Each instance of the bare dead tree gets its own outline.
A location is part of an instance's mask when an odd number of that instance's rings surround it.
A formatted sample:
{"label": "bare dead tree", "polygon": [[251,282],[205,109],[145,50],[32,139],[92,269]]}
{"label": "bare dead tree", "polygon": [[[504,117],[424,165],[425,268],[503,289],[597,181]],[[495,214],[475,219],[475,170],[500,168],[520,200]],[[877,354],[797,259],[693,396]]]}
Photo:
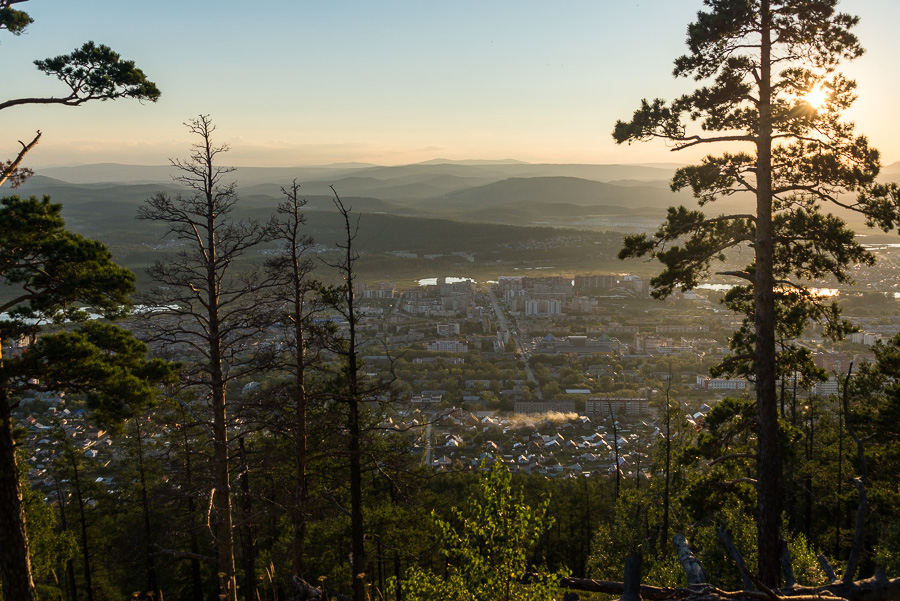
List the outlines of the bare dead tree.
{"label": "bare dead tree", "polygon": [[339,351],[345,361],[345,387],[338,399],[347,405],[348,452],[350,465],[351,537],[351,570],[353,601],[365,601],[365,559],[364,528],[362,510],[361,427],[360,423],[361,405],[363,401],[360,379],[357,332],[358,319],[355,292],[355,264],[359,256],[352,246],[358,232],[358,221],[354,222],[351,217],[351,208],[343,203],[333,187],[334,203],[342,219],[345,237],[338,245],[342,252],[341,260],[331,266],[339,270],[344,283],[337,291],[340,302],[333,304],[347,322],[347,336]]}
{"label": "bare dead tree", "polygon": [[344,203],[332,187],[334,205],[340,214],[343,228],[343,239],[336,244],[340,251],[340,259],[325,264],[337,270],[344,282],[341,286],[323,289],[323,299],[346,321],[346,327],[339,332],[331,349],[341,360],[340,380],[332,398],[346,410],[346,451],[341,452],[349,458],[352,571],[354,601],[362,601],[367,598],[366,581],[365,534],[362,509],[362,484],[363,462],[375,473],[391,481],[391,486],[396,486],[385,470],[386,458],[382,452],[374,453],[368,445],[370,436],[387,434],[377,426],[368,422],[368,413],[364,414],[365,403],[375,401],[389,390],[393,378],[372,380],[364,374],[359,351],[364,342],[361,338],[358,300],[356,296],[356,264],[360,256],[353,246],[359,230],[359,220],[352,217],[350,207]]}
{"label": "bare dead tree", "polygon": [[212,414],[205,420],[212,430],[214,483],[211,495],[215,521],[215,537],[224,596],[230,601],[236,599],[231,483],[229,468],[229,429],[234,428],[233,407],[226,397],[226,388],[229,383],[251,375],[261,369],[254,350],[268,322],[264,314],[264,295],[271,286],[262,268],[250,266],[239,272],[234,263],[273,236],[271,224],[233,220],[231,214],[238,199],[235,184],[223,179],[235,169],[218,165],[219,156],[228,150],[227,145],[217,145],[213,139],[215,128],[209,116],[201,115],[185,124],[197,140],[188,159],[174,159],[169,162],[180,172],[174,179],[188,190],[173,196],[165,192],[156,193],[138,211],[138,219],[160,222],[166,226],[166,234],[181,244],[181,250],[152,265],[147,272],[159,286],[142,300],[154,309],[148,314],[153,329],[148,333],[151,342],[175,349],[183,349],[192,361],[184,374],[184,385],[197,390]]}
{"label": "bare dead tree", "polygon": [[273,288],[272,297],[281,307],[279,315],[284,327],[285,355],[278,367],[290,374],[289,397],[293,407],[292,419],[287,419],[286,429],[293,439],[295,478],[294,500],[291,510],[293,524],[292,561],[293,575],[303,579],[308,495],[307,471],[310,459],[308,445],[308,411],[311,395],[307,385],[307,372],[319,359],[321,328],[312,327],[312,319],[323,307],[317,291],[322,287],[311,277],[315,265],[308,253],[315,243],[306,232],[306,219],[302,211],[307,202],[301,197],[299,184],[294,180],[289,188],[281,188],[285,198],[277,207],[277,218],[274,222],[274,239],[282,244],[281,251],[266,261],[266,266],[277,285]]}

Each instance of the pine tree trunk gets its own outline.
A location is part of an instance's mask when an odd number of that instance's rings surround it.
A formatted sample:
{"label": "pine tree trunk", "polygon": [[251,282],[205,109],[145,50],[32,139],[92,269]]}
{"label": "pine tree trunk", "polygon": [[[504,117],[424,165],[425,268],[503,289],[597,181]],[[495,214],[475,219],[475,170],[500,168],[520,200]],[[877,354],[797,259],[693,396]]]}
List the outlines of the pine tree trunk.
{"label": "pine tree trunk", "polygon": [[663,522],[662,527],[661,546],[664,555],[667,555],[669,535],[670,509],[671,456],[671,411],[669,395],[669,391],[667,388],[666,397],[666,419],[665,426],[666,430],[665,447],[665,474],[663,504]]}
{"label": "pine tree trunk", "polygon": [[[351,383],[349,399],[349,443],[351,490],[351,518],[352,548],[353,558],[352,563],[353,593],[354,601],[365,601],[365,564],[363,518],[362,513],[362,497],[360,427],[359,391],[358,384],[357,361],[355,345],[355,319],[351,316],[350,325],[350,375]],[[353,310],[352,289],[349,294],[351,315]]]}
{"label": "pine tree trunk", "polygon": [[756,269],[755,280],[756,387],[758,428],[757,435],[758,445],[757,478],[758,562],[760,580],[769,587],[776,587],[780,579],[780,566],[779,531],[781,515],[781,492],[779,484],[781,472],[781,456],[777,417],[775,321],[774,296],[774,233],[772,209],[772,162],[771,17],[768,0],[761,0],[761,35],[759,125],[757,148],[757,230],[755,249]]}
{"label": "pine tree trunk", "polygon": [[0,574],[4,599],[20,601],[36,601],[36,595],[32,578],[23,496],[20,481],[20,474],[16,459],[9,393],[6,388],[0,388]]}
{"label": "pine tree trunk", "polygon": [[359,365],[357,351],[357,340],[356,321],[354,255],[352,243],[354,237],[348,211],[337,198],[336,202],[343,217],[346,235],[346,242],[343,274],[346,287],[346,315],[348,323],[348,346],[347,350],[348,378],[347,398],[348,408],[348,451],[350,463],[351,529],[351,546],[352,560],[351,565],[352,587],[354,601],[365,601],[365,554],[362,503],[360,399]]}

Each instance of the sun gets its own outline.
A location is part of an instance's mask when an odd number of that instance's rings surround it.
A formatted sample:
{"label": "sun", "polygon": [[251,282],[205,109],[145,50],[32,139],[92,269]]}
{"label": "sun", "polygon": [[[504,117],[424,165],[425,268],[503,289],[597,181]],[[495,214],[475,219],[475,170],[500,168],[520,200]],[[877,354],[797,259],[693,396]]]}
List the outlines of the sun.
{"label": "sun", "polygon": [[800,98],[814,109],[818,111],[823,108],[828,98],[828,93],[822,84],[817,84]]}

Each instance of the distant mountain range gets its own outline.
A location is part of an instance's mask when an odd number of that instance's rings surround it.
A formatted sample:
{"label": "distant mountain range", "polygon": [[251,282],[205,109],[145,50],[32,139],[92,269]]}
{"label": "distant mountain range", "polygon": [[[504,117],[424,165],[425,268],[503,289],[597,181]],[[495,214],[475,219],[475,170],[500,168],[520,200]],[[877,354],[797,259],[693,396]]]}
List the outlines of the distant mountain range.
{"label": "distant mountain range", "polygon": [[[648,230],[660,222],[666,207],[678,204],[693,206],[693,200],[687,192],[672,194],[668,184],[678,164],[621,165],[561,164],[533,164],[510,159],[497,161],[435,159],[422,163],[398,166],[381,166],[356,163],[286,168],[241,167],[230,174],[238,184],[244,206],[262,209],[274,206],[282,196],[281,188],[296,180],[309,202],[308,211],[332,210],[331,198],[335,192],[352,202],[360,211],[401,216],[450,219],[460,221],[515,225],[543,225],[624,231]],[[173,181],[174,167],[165,165],[148,166],[109,164],[43,168],[18,193],[46,194],[63,203],[68,213],[89,219],[90,211],[102,209],[101,220],[134,214],[136,205],[160,189],[176,193],[181,188]],[[717,201],[714,212],[731,211],[747,204],[746,196]],[[883,179],[900,179],[900,161],[883,168]]]}
{"label": "distant mountain range", "polygon": [[[296,179],[307,202],[306,210],[311,236],[325,248],[333,248],[343,234],[332,198],[336,192],[360,219],[359,248],[368,272],[384,278],[402,272],[411,275],[441,269],[509,269],[511,265],[570,267],[621,269],[616,257],[624,233],[654,231],[671,205],[697,206],[688,192],[672,193],[668,184],[678,164],[626,165],[532,164],[515,161],[435,161],[403,166],[345,164],[288,168],[238,168],[232,173],[240,198],[235,217],[267,219],[283,198],[282,189]],[[173,178],[173,167],[99,164],[41,169],[18,190],[4,189],[3,194],[48,195],[61,204],[69,228],[107,243],[118,260],[139,274],[167,248],[167,230],[160,224],[136,221],[137,207],[156,192],[175,194],[186,192]],[[752,200],[744,196],[720,200],[704,209],[711,214],[746,211]],[[400,259],[391,254],[402,250],[443,259]],[[900,179],[900,162],[884,168],[884,179]],[[860,231],[865,228],[857,215],[850,215],[851,226]],[[475,263],[458,255],[462,253],[476,253]]]}
{"label": "distant mountain range", "polygon": [[[452,161],[437,159],[422,163],[399,166],[347,164],[285,168],[242,167],[232,173],[245,207],[273,207],[282,197],[281,189],[296,179],[309,202],[308,211],[331,210],[333,193],[352,200],[357,210],[402,216],[512,225],[546,225],[589,229],[638,230],[652,227],[671,203],[690,202],[688,195],[672,195],[667,185],[677,165],[640,165],[534,164],[512,160],[490,161]],[[109,164],[45,168],[23,186],[20,193],[49,194],[64,205],[67,215],[92,222],[86,211],[103,208],[100,220],[134,214],[135,206],[158,190],[178,191],[180,187],[173,179],[175,168],[164,165],[148,166]]]}

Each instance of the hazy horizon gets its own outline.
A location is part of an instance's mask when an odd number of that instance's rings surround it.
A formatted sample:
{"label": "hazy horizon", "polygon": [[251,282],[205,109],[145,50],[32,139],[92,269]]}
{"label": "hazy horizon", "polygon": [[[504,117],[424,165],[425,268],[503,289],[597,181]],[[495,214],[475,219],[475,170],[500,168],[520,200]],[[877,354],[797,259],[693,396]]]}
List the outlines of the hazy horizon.
{"label": "hazy horizon", "polygon": [[[411,1],[307,3],[257,2],[249,14],[244,3],[212,1],[135,3],[107,0],[73,3],[56,0],[35,0],[23,6],[36,21],[19,38],[4,32],[0,49],[8,66],[4,98],[61,94],[58,83],[35,70],[31,61],[68,52],[88,40],[107,44],[143,69],[163,92],[158,104],[127,101],[89,103],[81,107],[23,106],[0,111],[6,135],[3,156],[11,156],[39,128],[44,136],[26,160],[34,168],[111,162],[136,165],[163,165],[169,157],[186,156],[191,139],[182,123],[199,114],[210,114],[218,127],[217,140],[231,145],[227,163],[251,167],[323,166],[342,162],[406,166],[440,157],[452,160],[514,160],[554,164],[606,164],[691,163],[713,148],[698,148],[672,154],[663,142],[616,147],[610,134],[616,119],[628,119],[642,98],[672,98],[695,87],[693,81],[671,77],[673,60],[685,52],[685,32],[703,0],[648,0],[632,3],[569,2],[563,5],[507,1],[485,4],[466,0],[446,5]],[[856,32],[868,53],[841,69],[857,80],[859,99],[847,117],[882,151],[885,165],[900,160],[900,128],[894,118],[893,100],[900,95],[900,80],[887,76],[900,45],[892,27],[900,17],[900,3],[883,0],[843,0],[838,9],[861,17]]]}

